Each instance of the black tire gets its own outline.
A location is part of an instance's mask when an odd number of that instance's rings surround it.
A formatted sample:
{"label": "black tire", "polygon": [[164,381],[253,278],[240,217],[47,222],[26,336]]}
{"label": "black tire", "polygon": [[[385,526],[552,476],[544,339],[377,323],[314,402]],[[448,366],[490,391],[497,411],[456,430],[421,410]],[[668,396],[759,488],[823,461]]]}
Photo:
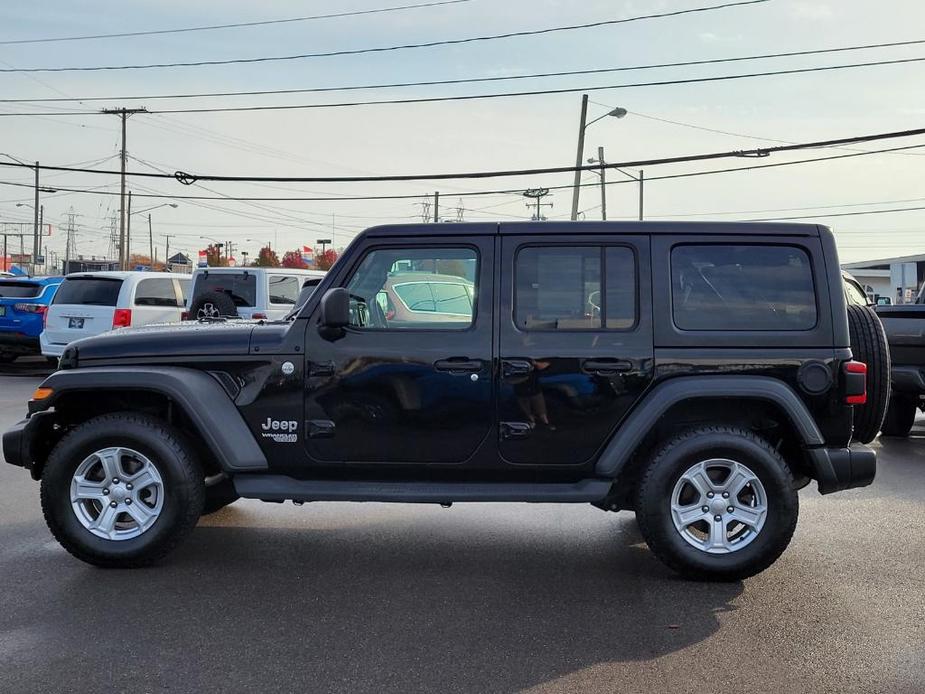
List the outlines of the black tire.
{"label": "black tire", "polygon": [[[687,578],[697,580],[730,581],[743,579],[759,573],[776,561],[789,544],[798,519],[798,496],[790,468],[775,449],[766,441],[747,430],[729,426],[705,426],[678,434],[654,451],[637,488],[636,515],[641,533],[654,554],[669,567]],[[723,554],[712,554],[691,545],[684,539],[672,520],[671,503],[673,490],[683,474],[696,463],[716,458],[731,460],[744,464],[757,476],[767,495],[767,515],[760,531],[751,542],[736,550]]]}
{"label": "black tire", "polygon": [[228,294],[221,292],[204,292],[194,298],[190,305],[189,314],[190,319],[196,320],[204,318],[237,317],[239,314],[236,306],[233,300]]}
{"label": "black tire", "polygon": [[915,420],[916,412],[918,408],[918,398],[894,393],[890,399],[888,409],[882,427],[882,435],[889,437],[908,437]]}
{"label": "black tire", "polygon": [[205,516],[216,512],[235,502],[240,498],[235,489],[232,480],[225,478],[214,484],[205,486],[204,504],[201,515]]}
{"label": "black tire", "polygon": [[847,308],[851,348],[854,358],[867,364],[867,404],[854,406],[854,439],[863,443],[868,443],[876,437],[882,426],[890,397],[890,384],[891,366],[889,349],[884,329],[878,316],[870,307],[850,304]]}
{"label": "black tire", "polygon": [[0,364],[9,364],[13,362],[17,359],[19,355],[14,353],[6,352],[0,352]]}
{"label": "black tire", "polygon": [[[68,552],[85,562],[105,568],[130,568],[148,565],[161,559],[182,541],[195,526],[203,506],[204,491],[203,472],[193,453],[193,448],[183,434],[159,419],[138,413],[119,413],[103,415],[89,420],[68,433],[53,449],[46,463],[41,482],[41,503],[47,524],[56,539]],[[163,507],[153,525],[140,535],[131,539],[119,540],[104,539],[93,534],[80,522],[71,506],[70,487],[73,474],[82,461],[93,452],[109,446],[128,446],[149,458],[163,479],[164,489]]]}

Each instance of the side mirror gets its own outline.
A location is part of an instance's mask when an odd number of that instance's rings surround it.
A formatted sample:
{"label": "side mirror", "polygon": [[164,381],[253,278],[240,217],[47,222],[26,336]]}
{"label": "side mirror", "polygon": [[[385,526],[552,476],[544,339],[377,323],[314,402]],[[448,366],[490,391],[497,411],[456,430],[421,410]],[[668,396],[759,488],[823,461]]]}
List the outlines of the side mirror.
{"label": "side mirror", "polygon": [[348,291],[344,288],[331,288],[323,296],[320,303],[320,321],[322,326],[329,329],[342,329],[350,324],[350,300]]}

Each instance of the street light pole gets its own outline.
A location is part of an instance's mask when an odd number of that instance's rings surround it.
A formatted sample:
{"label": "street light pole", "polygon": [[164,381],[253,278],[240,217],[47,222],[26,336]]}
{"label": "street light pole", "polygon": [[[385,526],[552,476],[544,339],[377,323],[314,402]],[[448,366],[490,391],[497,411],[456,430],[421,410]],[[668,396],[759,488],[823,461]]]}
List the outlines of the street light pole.
{"label": "street light pole", "polygon": [[638,178],[639,184],[639,220],[642,221],[644,217],[644,170],[639,170],[639,174]]}
{"label": "street light pole", "polygon": [[576,163],[576,169],[574,173],[573,196],[571,214],[571,220],[576,221],[578,216],[579,196],[581,177],[581,169],[583,161],[583,153],[588,101],[588,95],[583,93],[581,102],[580,117]]}

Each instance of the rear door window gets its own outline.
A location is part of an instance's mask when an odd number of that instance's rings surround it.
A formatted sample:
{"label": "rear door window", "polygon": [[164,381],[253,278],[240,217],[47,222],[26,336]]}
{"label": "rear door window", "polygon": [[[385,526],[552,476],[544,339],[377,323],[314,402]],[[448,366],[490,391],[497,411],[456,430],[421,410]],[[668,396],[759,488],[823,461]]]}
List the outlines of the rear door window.
{"label": "rear door window", "polygon": [[194,282],[193,296],[197,297],[208,292],[217,292],[224,293],[231,297],[237,307],[254,307],[256,303],[257,283],[255,274],[246,272],[238,273],[206,273],[199,274]]}
{"label": "rear door window", "polygon": [[74,278],[66,278],[59,287],[54,297],[53,304],[116,306],[123,282],[121,279],[96,277],[76,277]]}
{"label": "rear door window", "polygon": [[814,329],[818,320],[812,270],[809,256],[803,248],[780,245],[677,245],[671,252],[672,303],[675,326],[683,330],[710,331],[802,331]]}
{"label": "rear door window", "polygon": [[42,289],[41,285],[34,283],[19,281],[0,281],[0,298],[35,298],[41,295]]}
{"label": "rear door window", "polygon": [[287,304],[294,305],[297,301],[300,290],[298,278],[293,276],[270,275],[268,280],[269,292],[269,302],[273,304]]}
{"label": "rear door window", "polygon": [[150,279],[145,279],[139,282],[135,291],[135,306],[141,306],[172,307],[177,307],[177,301],[175,287],[172,279],[166,278],[154,278]]}

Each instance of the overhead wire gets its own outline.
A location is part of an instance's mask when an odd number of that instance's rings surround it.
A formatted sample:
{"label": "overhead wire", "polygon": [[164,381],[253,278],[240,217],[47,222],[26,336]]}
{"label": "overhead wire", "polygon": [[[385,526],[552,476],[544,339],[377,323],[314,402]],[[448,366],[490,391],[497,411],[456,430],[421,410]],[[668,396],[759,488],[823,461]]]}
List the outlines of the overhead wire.
{"label": "overhead wire", "polygon": [[366,54],[372,54],[442,46],[459,45],[579,30],[651,20],[767,3],[770,0],[738,0],[733,2],[655,13],[624,18],[509,32],[497,34],[377,47],[351,49],[281,56],[263,56],[259,57],[165,63],[91,66],[71,66],[16,68],[2,68],[0,72],[83,72],[212,66],[263,63]]}
{"label": "overhead wire", "polygon": [[219,30],[275,25],[377,14],[408,10],[429,8],[471,2],[471,0],[439,0],[431,2],[367,9],[272,20],[258,20],[254,21],[154,30],[145,30],[104,34],[84,35],[56,37],[44,37],[28,39],[14,39],[0,40],[0,45],[15,45],[125,38]]}

